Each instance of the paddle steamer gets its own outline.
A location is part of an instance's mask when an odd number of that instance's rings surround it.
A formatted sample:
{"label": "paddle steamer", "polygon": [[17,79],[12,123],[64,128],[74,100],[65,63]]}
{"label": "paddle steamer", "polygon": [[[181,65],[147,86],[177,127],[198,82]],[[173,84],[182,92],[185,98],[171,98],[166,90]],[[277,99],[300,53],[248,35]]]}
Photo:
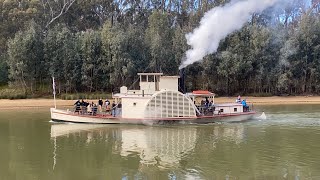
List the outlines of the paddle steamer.
{"label": "paddle steamer", "polygon": [[125,86],[120,87],[120,92],[112,95],[116,105],[113,109],[111,114],[103,113],[97,113],[94,115],[83,112],[77,112],[66,110],[51,108],[51,120],[61,122],[86,123],[109,124],[123,123],[138,124],[179,123],[205,123],[242,121],[250,119],[256,114],[256,112],[238,103],[233,103],[215,104],[214,99],[215,94],[205,90],[194,91],[189,93],[183,93],[179,91],[179,80],[180,76],[165,76],[161,73],[138,73],[139,79],[139,89],[134,90],[130,90]]}

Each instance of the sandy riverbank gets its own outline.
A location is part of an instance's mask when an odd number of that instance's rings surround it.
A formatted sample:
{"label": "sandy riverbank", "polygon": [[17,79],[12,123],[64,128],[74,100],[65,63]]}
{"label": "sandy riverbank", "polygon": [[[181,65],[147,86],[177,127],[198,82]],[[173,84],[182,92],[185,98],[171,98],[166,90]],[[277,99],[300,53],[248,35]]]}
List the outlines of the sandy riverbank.
{"label": "sandy riverbank", "polygon": [[[256,105],[268,105],[291,104],[320,104],[320,96],[305,96],[283,97],[279,97],[273,96],[275,97],[242,97],[247,99],[247,103],[251,104],[252,103]],[[31,108],[49,107],[53,107],[53,100],[51,99],[31,99],[11,100],[4,99],[0,100],[0,109]],[[57,100],[57,107],[62,107],[71,106],[73,105],[75,101],[73,100]],[[220,98],[215,98],[215,103],[235,102],[236,97],[218,97]],[[97,100],[92,101],[97,103]]]}

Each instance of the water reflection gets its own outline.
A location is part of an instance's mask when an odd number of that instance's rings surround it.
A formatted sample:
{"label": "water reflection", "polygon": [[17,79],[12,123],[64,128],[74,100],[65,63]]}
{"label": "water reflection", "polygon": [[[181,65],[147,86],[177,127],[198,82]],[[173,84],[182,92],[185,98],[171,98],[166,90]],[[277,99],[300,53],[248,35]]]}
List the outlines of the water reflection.
{"label": "water reflection", "polygon": [[268,120],[241,123],[202,125],[157,126],[113,125],[67,124],[52,124],[47,122],[50,117],[47,110],[39,111],[0,112],[0,179],[75,179],[79,180],[98,179],[231,179],[320,179],[320,164],[318,160],[320,156],[320,146],[319,142],[320,136],[319,106],[281,106],[263,107],[268,117]]}
{"label": "water reflection", "polygon": [[[313,158],[320,153],[311,150],[320,146],[311,142],[319,136],[319,130],[310,128],[306,131],[302,129],[268,126],[259,127],[256,121],[248,123],[237,123],[206,125],[153,126],[101,125],[75,124],[51,124],[51,137],[54,145],[53,162],[53,169],[62,168],[68,164],[62,157],[76,156],[80,159],[72,164],[86,162],[82,168],[92,167],[88,171],[103,174],[98,177],[104,177],[106,168],[112,168],[107,172],[116,175],[112,176],[118,178],[139,179],[153,179],[155,173],[158,179],[205,179],[209,178],[220,179],[236,179],[240,178],[267,179],[278,177],[287,179],[307,177],[315,177],[314,169],[320,166]],[[302,138],[306,135],[310,138]],[[97,164],[97,167],[89,164]]]}
{"label": "water reflection", "polygon": [[112,125],[75,124],[51,124],[51,138],[54,139],[54,143],[56,144],[56,137],[81,137],[86,139],[84,142],[88,144],[94,141],[106,141],[111,139],[113,142],[113,151],[123,157],[130,157],[135,155],[139,155],[140,168],[151,165],[162,168],[170,168],[174,167],[178,168],[181,160],[193,152],[198,141],[197,138],[204,135],[207,140],[208,136],[215,149],[216,144],[220,141],[229,141],[236,144],[243,142],[245,136],[243,124],[238,123],[230,124],[211,125],[207,127],[212,130],[209,135],[197,131],[198,126],[174,126],[170,127],[160,126],[134,126]]}
{"label": "water reflection", "polygon": [[164,166],[163,167],[173,166],[177,167],[180,160],[194,149],[196,141],[197,133],[196,128],[192,127],[173,128],[157,127],[146,127],[142,129],[131,129],[121,130],[122,135],[121,156],[127,156],[134,153],[139,153],[141,160],[139,161],[143,164],[150,165]]}
{"label": "water reflection", "polygon": [[244,141],[245,136],[245,132],[244,125],[241,123],[233,123],[231,124],[223,124],[215,125],[213,128],[213,135],[214,141],[221,140],[228,141],[232,141],[236,143],[237,144],[239,144]]}
{"label": "water reflection", "polygon": [[[108,125],[90,124],[84,124],[66,123],[53,123],[51,126],[51,134],[50,132],[51,138],[61,136],[67,136],[70,134],[74,134],[79,133],[83,131],[85,132],[96,131],[100,129],[108,127]],[[90,142],[92,138],[93,137],[88,137],[89,140],[87,141]],[[89,135],[87,136],[91,136],[90,132]],[[101,130],[100,132],[102,132]]]}
{"label": "water reflection", "polygon": [[136,126],[126,126],[126,127],[118,125],[100,125],[78,124],[53,124],[51,127],[51,136],[55,141],[57,137],[62,136],[68,137],[83,136],[85,132],[86,139],[86,143],[90,143],[94,140],[100,139],[107,139],[110,135],[115,142],[114,150],[119,152],[122,157],[128,157],[132,155],[138,154],[140,158],[140,163],[143,165],[153,165],[166,167],[177,166],[180,160],[194,149],[197,135],[197,129],[194,127],[176,127],[172,128],[164,127]]}

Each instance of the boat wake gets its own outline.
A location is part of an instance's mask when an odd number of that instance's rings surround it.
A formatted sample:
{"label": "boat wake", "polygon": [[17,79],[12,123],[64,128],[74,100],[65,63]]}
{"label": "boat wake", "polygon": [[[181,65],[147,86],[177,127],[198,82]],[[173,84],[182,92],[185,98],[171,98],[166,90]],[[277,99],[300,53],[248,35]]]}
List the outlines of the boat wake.
{"label": "boat wake", "polygon": [[264,112],[259,116],[257,117],[252,118],[255,120],[266,120],[267,118],[267,117]]}

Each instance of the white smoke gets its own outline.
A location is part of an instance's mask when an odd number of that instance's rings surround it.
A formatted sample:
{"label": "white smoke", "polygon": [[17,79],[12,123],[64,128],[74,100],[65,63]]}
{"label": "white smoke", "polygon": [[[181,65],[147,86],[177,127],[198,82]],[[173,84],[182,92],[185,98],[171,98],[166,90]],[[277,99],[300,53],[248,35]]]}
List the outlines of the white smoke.
{"label": "white smoke", "polygon": [[246,0],[240,1],[232,2],[224,6],[216,7],[207,12],[201,20],[200,22],[200,26],[193,31],[193,32],[186,35],[187,43],[192,47],[186,53],[186,57],[180,65],[179,70],[197,61],[202,60],[204,56],[213,53],[217,51],[220,41],[226,37],[229,34],[236,30],[240,29],[248,20],[253,13],[260,13],[265,9],[274,5],[278,0]]}

